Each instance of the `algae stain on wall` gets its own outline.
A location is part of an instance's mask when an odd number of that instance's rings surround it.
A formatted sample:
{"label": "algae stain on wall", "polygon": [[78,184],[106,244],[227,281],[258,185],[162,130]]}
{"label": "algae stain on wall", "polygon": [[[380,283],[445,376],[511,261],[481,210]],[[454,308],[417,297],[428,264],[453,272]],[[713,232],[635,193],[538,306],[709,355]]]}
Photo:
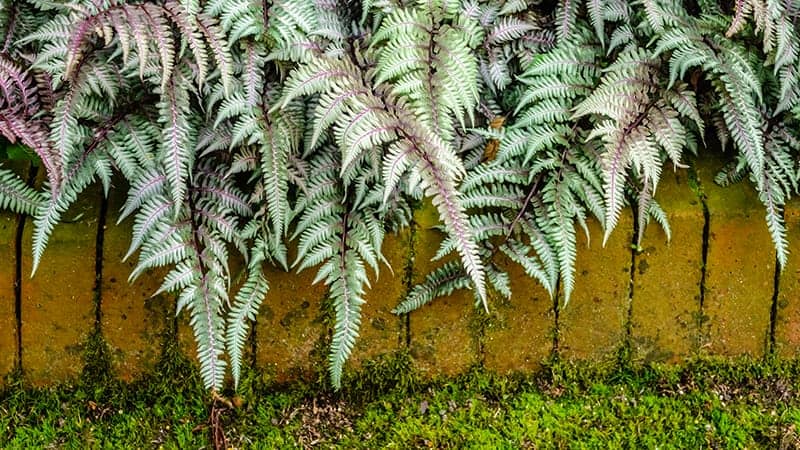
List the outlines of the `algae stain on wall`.
{"label": "algae stain on wall", "polygon": [[524,372],[532,372],[541,368],[544,361],[551,356],[555,323],[554,303],[547,291],[535,280],[527,276],[520,266],[503,257],[499,259],[499,265],[508,270],[512,289],[512,297],[508,300],[497,298],[489,305],[493,320],[488,322],[485,332],[484,355],[486,368],[499,373]]}
{"label": "algae stain on wall", "polygon": [[[286,272],[277,268],[267,268],[265,274],[270,284],[270,289],[262,304],[261,311],[257,319],[256,332],[258,337],[256,358],[257,366],[275,375],[276,381],[282,382],[294,379],[311,379],[319,368],[313,354],[318,342],[324,333],[322,307],[322,302],[326,295],[327,290],[324,283],[312,284],[318,268],[314,267],[300,272]],[[295,250],[290,248],[290,254]]]}
{"label": "algae stain on wall", "polygon": [[405,268],[409,254],[412,236],[409,229],[404,229],[397,236],[387,235],[383,243],[383,252],[390,266],[382,265],[380,273],[377,277],[371,271],[370,276],[371,287],[367,288],[364,298],[366,303],[362,306],[362,322],[358,337],[348,364],[355,367],[363,366],[366,361],[373,360],[381,355],[396,352],[404,346],[404,319],[392,313],[392,309],[401,301],[406,292]]}

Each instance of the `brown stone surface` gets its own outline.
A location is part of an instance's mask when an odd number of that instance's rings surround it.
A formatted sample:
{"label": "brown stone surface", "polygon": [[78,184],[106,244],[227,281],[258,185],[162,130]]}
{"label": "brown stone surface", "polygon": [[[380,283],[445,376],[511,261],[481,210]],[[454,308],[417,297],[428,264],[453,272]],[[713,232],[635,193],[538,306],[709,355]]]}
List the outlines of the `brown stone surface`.
{"label": "brown stone surface", "polygon": [[576,284],[569,303],[565,307],[561,299],[559,318],[559,353],[562,358],[570,360],[601,360],[610,358],[623,342],[625,332],[624,328],[629,301],[629,295],[632,231],[632,222],[630,210],[624,208],[617,226],[609,238],[604,248],[602,244],[603,234],[600,224],[593,220],[588,221],[592,246],[587,247],[585,234],[579,229],[577,241]]}
{"label": "brown stone surface", "polygon": [[[0,213],[0,386],[4,383],[3,376],[12,370],[16,364],[17,350],[16,300],[14,289],[14,282],[16,275],[16,247],[17,215],[6,210]],[[24,161],[2,161],[2,167],[14,171],[24,179],[28,177],[30,164]]]}
{"label": "brown stone surface", "polygon": [[182,353],[192,362],[196,365],[199,365],[196,341],[193,330],[190,324],[190,314],[188,310],[184,309],[176,319],[177,333],[178,346]]}
{"label": "brown stone surface", "polygon": [[667,214],[672,234],[672,241],[667,244],[665,231],[653,220],[646,229],[641,246],[644,251],[637,253],[632,314],[632,342],[635,359],[647,362],[678,362],[690,355],[698,346],[698,315],[700,311],[699,288],[702,275],[702,256],[704,220],[702,206],[697,194],[690,188],[687,171],[665,172],[659,184],[656,199]]}
{"label": "brown stone surface", "polygon": [[484,362],[487,369],[503,374],[514,372],[532,372],[540,369],[544,360],[550,356],[553,346],[553,336],[555,323],[554,302],[546,290],[535,280],[527,276],[519,265],[504,259],[499,262],[508,270],[513,296],[508,300],[501,298],[495,299],[490,305],[492,319],[487,324],[484,342]]}
{"label": "brown stone surface", "polygon": [[0,384],[2,384],[2,377],[13,369],[17,352],[14,284],[16,260],[15,255],[15,242],[17,219],[16,215],[5,212],[0,215]]}
{"label": "brown stone surface", "polygon": [[151,270],[141,275],[132,283],[127,280],[138,259],[138,254],[131,255],[127,261],[122,261],[130,245],[134,216],[129,216],[123,223],[117,225],[120,210],[124,204],[126,193],[126,186],[117,186],[112,192],[109,200],[108,211],[104,233],[104,253],[101,303],[103,335],[111,350],[114,374],[128,381],[152,368],[159,358],[168,313],[167,302],[172,301],[167,295],[151,298],[152,294],[159,288],[166,270]]}
{"label": "brown stone surface", "polygon": [[[697,340],[698,301],[702,244],[703,210],[688,187],[685,172],[665,172],[657,196],[673,228],[673,242],[667,246],[661,227],[651,222],[642,245],[644,250],[636,257],[632,341],[636,358],[647,361],[678,361],[699,345],[709,354],[762,356],[768,335],[774,268],[774,251],[764,220],[763,208],[748,181],[725,189],[715,185],[712,179],[722,162],[704,160],[697,169],[711,215],[702,342]],[[82,201],[66,213],[54,232],[36,277],[30,279],[32,222],[27,221],[23,245],[23,361],[28,381],[38,384],[75,377],[82,368],[83,343],[94,325],[93,297],[95,244],[99,196],[87,192]],[[436,300],[410,315],[411,352],[418,369],[428,376],[459,374],[480,360],[479,339],[483,344],[485,366],[500,373],[536,370],[551,351],[554,317],[551,298],[536,282],[527,278],[518,266],[510,264],[513,299],[491,301],[489,318],[475,305],[472,293],[464,290]],[[559,312],[559,355],[570,360],[600,360],[612,356],[622,343],[628,305],[632,220],[627,209],[604,249],[601,245],[602,229],[590,220],[591,248],[579,230],[575,291],[569,304]],[[148,273],[130,286],[126,280],[136,257],[122,264],[120,257],[128,248],[131,221],[115,226],[121,198],[111,199],[104,244],[103,332],[111,348],[116,372],[127,380],[147,369],[158,357],[169,300],[147,299],[160,283],[163,273]],[[256,326],[258,367],[275,374],[278,381],[309,377],[325,370],[327,348],[319,346],[326,332],[321,305],[327,290],[323,283],[312,285],[316,268],[296,274],[269,268],[270,288]],[[384,248],[395,274],[384,266],[365,297],[361,333],[349,365],[356,366],[383,353],[404,347],[404,321],[390,313],[405,293],[403,278],[410,237],[407,230],[398,237],[387,236]],[[781,280],[776,338],[777,350],[784,356],[797,356],[800,343],[800,287],[800,202],[788,205],[786,213],[792,254]],[[0,272],[0,375],[11,369],[14,357],[13,270],[14,216],[0,216],[0,253],[8,255]],[[436,212],[429,205],[414,213],[418,226],[414,241],[414,284],[443,262],[430,262],[442,239]],[[179,335],[183,347],[195,358],[193,337],[187,321],[182,317]]]}
{"label": "brown stone surface", "polygon": [[[296,379],[308,379],[317,372],[327,370],[320,364],[327,364],[325,358],[313,354],[326,328],[323,323],[322,303],[328,290],[323,282],[312,284],[318,268],[306,269],[299,274],[275,268],[270,268],[264,272],[271,286],[261,307],[256,326],[257,348],[256,361],[259,368],[268,370],[280,382]],[[323,356],[328,354],[325,347]],[[292,262],[293,255],[289,255]]]}
{"label": "brown stone surface", "polygon": [[404,280],[405,270],[410,249],[410,233],[407,228],[397,235],[386,235],[382,249],[391,269],[382,264],[377,279],[370,268],[370,280],[371,288],[368,287],[364,298],[366,302],[362,307],[362,320],[358,339],[354,347],[349,364],[358,366],[383,354],[399,350],[404,343],[404,319],[390,312],[403,298],[406,292],[406,288]]}
{"label": "brown stone surface", "polygon": [[764,218],[764,210],[753,187],[748,180],[723,189],[712,181],[722,163],[712,158],[704,158],[697,166],[698,179],[706,196],[710,217],[710,224],[706,276],[706,290],[703,310],[706,321],[707,340],[701,345],[702,349],[716,355],[733,356],[747,354],[758,357],[764,354],[769,331],[771,301],[773,294],[775,253]]}
{"label": "brown stone surface", "polygon": [[[479,353],[476,333],[471,331],[477,318],[475,314],[485,314],[475,308],[474,296],[471,291],[457,290],[450,296],[439,298],[411,313],[409,317],[411,345],[410,350],[416,366],[424,376],[451,375],[462,373],[479,360]],[[431,259],[436,253],[444,234],[432,228],[438,224],[438,217],[434,208],[427,201],[422,208],[415,212],[415,219],[418,225],[414,241],[414,284],[421,283],[431,271],[446,261],[431,262]]]}
{"label": "brown stone surface", "polygon": [[32,266],[32,220],[28,219],[24,230],[22,254],[22,326],[23,364],[26,380],[35,385],[47,384],[55,380],[65,380],[77,376],[83,368],[83,346],[94,325],[94,310],[93,291],[95,275],[95,246],[100,200],[97,188],[89,188],[74,206],[63,214],[61,223],[57,224],[34,277],[30,277]]}
{"label": "brown stone surface", "polygon": [[800,355],[800,200],[794,199],[786,205],[785,214],[790,253],[787,264],[781,273],[777,303],[778,307],[775,328],[775,349],[778,355],[782,357],[792,358]]}

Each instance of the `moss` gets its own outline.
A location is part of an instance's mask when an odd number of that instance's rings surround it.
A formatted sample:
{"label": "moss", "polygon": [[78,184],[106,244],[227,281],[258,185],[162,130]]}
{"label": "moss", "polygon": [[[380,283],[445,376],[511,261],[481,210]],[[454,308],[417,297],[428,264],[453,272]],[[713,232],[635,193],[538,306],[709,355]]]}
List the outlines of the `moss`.
{"label": "moss", "polygon": [[408,350],[404,349],[391,353],[383,354],[363,364],[361,370],[347,373],[343,385],[342,396],[352,402],[362,402],[373,401],[383,395],[394,392],[413,393],[421,383],[420,376],[413,366],[413,360]]}
{"label": "moss", "polygon": [[108,383],[112,381],[112,374],[110,350],[99,329],[95,329],[87,338],[84,345],[84,366],[81,374],[80,381],[88,385],[100,385]]}
{"label": "moss", "polygon": [[[477,447],[526,448],[552,447],[791,448],[798,443],[800,422],[800,365],[797,360],[691,359],[680,365],[619,366],[552,362],[535,376],[500,376],[475,367],[463,375],[421,383],[411,370],[409,354],[400,352],[365,365],[360,372],[348,375],[348,387],[338,395],[311,384],[274,385],[254,371],[246,371],[232,406],[223,408],[220,420],[231,448],[281,448],[312,445],[343,448],[412,447],[425,446],[441,448]],[[92,387],[82,383],[39,389],[13,384],[0,393],[0,448],[54,447],[65,448],[195,448],[211,446],[209,414],[212,401],[202,387],[194,366],[178,352],[165,352],[157,371],[130,384],[113,381]]]}

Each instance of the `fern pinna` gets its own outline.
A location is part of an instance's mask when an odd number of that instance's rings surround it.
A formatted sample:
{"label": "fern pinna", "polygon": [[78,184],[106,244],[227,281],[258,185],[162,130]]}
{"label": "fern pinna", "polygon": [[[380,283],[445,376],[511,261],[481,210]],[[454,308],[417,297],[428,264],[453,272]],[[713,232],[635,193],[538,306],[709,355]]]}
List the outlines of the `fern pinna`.
{"label": "fern pinna", "polygon": [[[646,223],[655,219],[670,235],[665,213],[654,200],[663,166],[684,167],[713,138],[735,153],[716,180],[723,185],[748,179],[759,194],[781,266],[789,254],[782,206],[797,191],[800,105],[800,4],[795,0],[751,0],[734,2],[655,0],[605,0],[541,2],[522,0],[441,0],[429,2],[289,0],[272,4],[239,0],[76,0],[70,1],[0,0],[0,132],[6,141],[29,148],[46,172],[46,184],[35,190],[10,169],[0,167],[0,206],[34,217],[34,271],[62,214],[91,183],[129,191],[120,218],[134,222],[129,257],[139,258],[131,278],[159,265],[170,268],[159,292],[175,292],[179,311],[187,310],[195,334],[203,379],[210,389],[220,390],[228,366],[238,384],[248,331],[262,304],[270,301],[266,266],[317,271],[317,281],[328,285],[334,322],[329,359],[330,380],[337,389],[358,333],[370,273],[381,271],[383,236],[409,223],[412,206],[425,197],[436,207],[446,236],[435,258],[456,254],[399,302],[394,312],[405,314],[456,289],[472,289],[478,306],[488,310],[490,294],[510,296],[513,288],[504,267],[509,259],[566,303],[575,286],[576,235],[597,219],[607,238],[628,206],[636,213],[640,240]],[[233,257],[245,261],[243,273],[231,273]]]}

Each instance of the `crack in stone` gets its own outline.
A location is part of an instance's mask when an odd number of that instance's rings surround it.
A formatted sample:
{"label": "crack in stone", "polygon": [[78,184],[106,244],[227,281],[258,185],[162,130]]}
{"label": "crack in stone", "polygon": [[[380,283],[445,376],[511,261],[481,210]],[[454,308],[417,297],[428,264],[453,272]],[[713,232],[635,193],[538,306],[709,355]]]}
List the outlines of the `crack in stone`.
{"label": "crack in stone", "polygon": [[95,245],[95,281],[93,289],[93,294],[95,319],[94,328],[96,333],[100,334],[102,329],[102,311],[103,263],[104,253],[103,249],[104,243],[104,235],[106,224],[108,209],[108,198],[102,194],[98,221]]}
{"label": "crack in stone", "polygon": [[630,363],[632,358],[632,342],[633,314],[636,270],[638,248],[637,237],[639,233],[638,211],[635,205],[638,203],[631,200],[632,223],[633,227],[630,248],[630,254],[631,252],[629,271],[628,301],[624,329],[624,335],[620,354],[621,364]]}
{"label": "crack in stone", "polygon": [[[22,323],[22,261],[23,243],[24,227],[28,216],[24,214],[17,215],[15,242],[15,267],[14,290],[14,301],[16,333],[16,345],[15,370],[21,373],[23,369]],[[33,187],[38,170],[37,166],[29,165],[27,172],[27,185]]]}
{"label": "crack in stone", "polygon": [[[412,218],[409,227],[409,235],[406,260],[403,277],[403,283],[405,287],[404,298],[408,296],[413,288],[413,281],[415,273],[416,246],[418,223]],[[398,337],[400,346],[410,350],[411,344],[411,315],[410,313],[398,318],[401,322],[401,332]]]}
{"label": "crack in stone", "polygon": [[551,354],[554,360],[558,360],[559,355],[560,335],[560,309],[559,300],[561,292],[561,279],[559,277],[556,283],[555,293],[553,297],[553,309],[554,315],[553,334]]}
{"label": "crack in stone", "polygon": [[775,355],[777,350],[776,345],[776,332],[778,309],[778,298],[780,290],[780,284],[781,270],[776,253],[775,264],[775,269],[773,281],[773,292],[771,300],[770,317],[767,354],[769,356]]}
{"label": "crack in stone", "polygon": [[708,255],[710,243],[710,224],[711,222],[710,213],[707,201],[707,196],[704,191],[702,184],[697,174],[694,164],[691,164],[689,170],[689,177],[690,185],[695,193],[701,205],[703,214],[702,246],[701,253],[701,275],[699,285],[699,298],[698,313],[696,319],[696,324],[699,335],[698,338],[698,347],[702,347],[704,338],[703,333],[703,329],[705,321],[705,301],[708,259]]}

